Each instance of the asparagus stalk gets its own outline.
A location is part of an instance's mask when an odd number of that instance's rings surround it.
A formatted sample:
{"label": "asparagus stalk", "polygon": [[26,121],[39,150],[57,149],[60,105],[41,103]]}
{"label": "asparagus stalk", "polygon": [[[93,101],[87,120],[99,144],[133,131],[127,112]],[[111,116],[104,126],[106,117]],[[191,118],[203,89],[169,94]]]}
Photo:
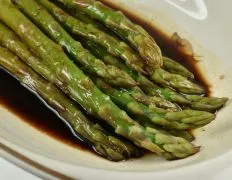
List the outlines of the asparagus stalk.
{"label": "asparagus stalk", "polygon": [[[56,5],[56,6],[60,7],[70,14],[72,16],[86,24],[93,24],[91,25],[95,27],[95,28],[103,31],[109,33],[109,30],[105,25],[98,21],[91,18],[91,17],[84,13],[79,11],[77,12],[72,8],[65,6],[62,5],[64,4],[57,1],[51,0],[47,0],[49,1]],[[114,36],[118,36],[112,31],[110,31],[110,34]]]}
{"label": "asparagus stalk", "polygon": [[[107,51],[114,56],[119,57],[123,59],[127,57],[123,56],[125,52],[129,54],[133,53],[128,46],[124,42],[120,41],[113,37],[108,35],[108,34],[99,30],[99,24],[98,26],[97,22],[80,12],[75,13],[74,16],[78,19],[76,19],[52,3],[46,0],[37,0],[37,2],[41,3],[53,16],[71,32],[76,35],[81,36],[81,37],[89,40],[101,45],[106,48]],[[188,78],[194,78],[194,75],[188,70],[185,67],[178,63],[167,57],[163,57],[163,65],[166,70],[171,73],[178,74]],[[100,27],[101,30],[103,28],[101,27]],[[117,46],[122,45],[119,47]],[[139,59],[139,57],[136,58]]]}
{"label": "asparagus stalk", "polygon": [[[132,78],[139,83],[139,87],[147,94],[155,98],[159,97],[163,99],[161,102],[165,100],[167,102],[165,103],[171,102],[179,104],[181,106],[185,106],[193,108],[191,109],[206,111],[213,112],[220,108],[224,106],[224,105],[228,100],[228,98],[207,97],[203,97],[198,95],[191,95],[179,94],[176,92],[168,88],[162,88],[156,85],[144,76],[134,71],[121,62],[116,58],[110,55],[105,49],[105,48],[98,45],[90,41],[85,41],[85,40],[80,38],[80,39],[84,46],[92,52],[95,56],[100,58],[101,59],[107,64],[109,64],[117,67],[127,72]],[[166,107],[162,107],[160,108],[164,108]],[[165,64],[165,59],[164,62]]]}
{"label": "asparagus stalk", "polygon": [[112,30],[122,38],[129,42],[139,53],[144,60],[147,66],[152,73],[154,69],[159,68],[163,65],[162,57],[160,49],[156,43],[148,33],[141,27],[133,23],[125,16],[120,12],[114,10],[102,4],[101,2],[92,0],[56,0],[62,3],[66,6],[71,8],[76,9],[77,12],[80,11],[85,13],[93,18],[98,20],[104,24],[110,29]]}
{"label": "asparagus stalk", "polygon": [[92,148],[100,155],[110,160],[117,161],[123,160],[128,158],[137,154],[138,150],[133,146],[129,144],[125,143],[118,139],[114,137],[107,134],[98,124],[94,124],[89,121],[80,110],[76,107],[74,102],[65,97],[62,92],[49,82],[44,79],[34,72],[31,68],[20,61],[19,58],[14,55],[8,50],[0,46],[0,65],[6,69],[25,86],[32,90],[35,94],[43,99],[46,105],[48,105],[53,108],[74,131],[76,136],[82,141],[87,141]]}
{"label": "asparagus stalk", "polygon": [[204,109],[205,111],[214,112],[219,109],[223,107],[226,103],[228,100],[228,98],[224,97],[220,98],[214,97],[205,97],[194,95],[185,95],[186,98],[192,102],[190,106],[191,108],[200,110]]}
{"label": "asparagus stalk", "polygon": [[130,68],[113,56],[110,55],[105,49],[105,48],[96,44],[91,41],[85,41],[85,39],[79,38],[85,47],[91,51],[96,57],[98,57],[106,63],[117,67],[127,72],[135,81],[139,83],[139,86],[143,91],[152,96],[160,97],[168,101],[174,102],[175,103],[187,105],[191,103],[191,102],[182,96],[175,92],[168,89],[164,89],[159,87],[149,80],[144,76],[139,73],[138,73]]}
{"label": "asparagus stalk", "polygon": [[[100,46],[95,44],[90,41],[87,41],[87,46],[95,55],[104,60],[105,63],[113,65],[122,69],[132,76],[137,82],[139,82],[141,88],[145,91],[151,95],[158,95],[171,101],[177,103],[185,105],[189,105],[194,109],[201,110],[214,111],[220,108],[226,103],[227,99],[228,98],[215,98],[217,97],[207,98],[199,96],[195,96],[195,98],[190,98],[179,95],[173,91],[172,91],[168,89],[163,89],[153,84],[145,77],[133,71],[122,63],[120,62],[114,57],[105,52],[104,48],[100,47]],[[163,57],[164,67],[168,72],[179,74],[185,77],[192,78],[194,77],[193,74],[180,64],[166,57]],[[97,24],[94,21],[77,11],[76,16],[76,17],[84,22],[93,26]],[[200,99],[202,100],[198,102],[197,100],[201,100]],[[51,8],[47,7],[50,9],[53,9]],[[189,100],[193,100],[192,102]]]}
{"label": "asparagus stalk", "polygon": [[193,134],[189,131],[179,130],[173,130],[175,129],[167,131],[171,134],[171,135],[184,138],[185,139],[190,142],[193,142],[191,141],[195,140],[195,138]]}
{"label": "asparagus stalk", "polygon": [[[61,23],[67,28],[74,34],[84,37],[94,42],[102,45],[107,48],[108,52],[116,56],[121,56],[119,57],[124,58],[126,54],[130,54],[130,60],[134,56],[132,50],[123,42],[118,41],[114,37],[110,36],[103,32],[96,29],[90,24],[86,26],[85,24],[70,16],[61,9],[49,2],[45,0],[36,0],[39,2]],[[182,77],[182,76],[169,73],[161,69],[155,69],[153,75],[152,73],[151,79],[157,83],[162,85],[166,87],[172,87],[183,93],[194,94],[201,94],[205,91],[201,87]],[[179,64],[169,59],[165,58],[166,64],[165,62],[165,66],[168,70],[171,66],[173,68],[173,72],[181,72],[189,75],[189,71]],[[32,10],[28,8],[28,14]],[[137,61],[140,62],[142,61]],[[130,64],[132,63],[127,63]]]}
{"label": "asparagus stalk", "polygon": [[194,76],[190,71],[180,64],[171,59],[167,57],[163,57],[163,65],[164,69],[171,73],[178,74],[184,76],[184,77],[193,79],[194,77]]}
{"label": "asparagus stalk", "polygon": [[153,83],[149,80],[143,75],[141,74],[129,67],[114,56],[113,56],[107,52],[106,48],[97,44],[92,41],[87,40],[83,38],[78,38],[86,48],[90,50],[95,56],[100,58],[102,60],[107,64],[115,66],[123,70],[129,74],[139,85],[142,90],[144,90],[150,87],[153,88]]}
{"label": "asparagus stalk", "polygon": [[24,41],[42,60],[42,61],[53,75],[52,77],[45,77],[57,86],[70,97],[77,102],[89,113],[102,119],[114,128],[116,133],[129,139],[139,146],[149,150],[165,157],[168,159],[184,158],[198,152],[199,148],[185,140],[186,139],[166,135],[160,132],[150,132],[146,129],[131,119],[125,112],[120,109],[105,95],[99,90],[95,86],[89,78],[83,74],[79,68],[73,64],[58,46],[48,38],[34,25],[8,0],[0,0],[0,19],[19,35]]}
{"label": "asparagus stalk", "polygon": [[109,29],[99,22],[98,22],[95,20],[91,18],[85,14],[81,12],[76,12],[71,9],[68,9],[68,11],[69,11],[71,15],[75,17],[75,19],[79,20],[86,24],[90,24],[96,28],[97,29],[101,30],[105,32],[109,30]]}
{"label": "asparagus stalk", "polygon": [[168,131],[160,127],[148,124],[143,126],[146,126],[144,127],[151,128],[153,131],[157,130],[165,134],[174,136],[183,138],[190,142],[191,142],[196,139],[195,138],[188,130],[177,130],[173,129],[169,130]]}
{"label": "asparagus stalk", "polygon": [[171,88],[181,93],[190,94],[202,94],[204,93],[204,89],[198,85],[190,81],[186,78],[178,74],[173,74],[168,72],[163,69],[159,68],[160,69],[156,69],[151,77],[150,77],[152,81],[162,86],[167,88]]}
{"label": "asparagus stalk", "polygon": [[173,129],[169,129],[168,131],[165,129],[159,126],[146,122],[144,122],[144,120],[140,117],[137,116],[133,117],[137,121],[141,123],[144,127],[148,128],[152,128],[153,130],[157,130],[165,134],[170,135],[171,135],[183,138],[190,142],[191,142],[196,139],[195,138],[194,136],[190,131],[186,130],[182,130],[178,129],[179,130]]}
{"label": "asparagus stalk", "polygon": [[130,114],[139,116],[143,117],[143,121],[153,124],[162,126],[163,128],[172,129],[188,129],[206,125],[215,119],[215,115],[208,112],[200,111],[189,110],[185,110],[177,112],[168,112],[165,110],[157,108],[150,109],[146,106],[134,100],[130,95],[125,89],[119,90],[115,89],[103,81],[102,79],[93,77],[92,78],[98,88],[111,97],[112,100],[120,107],[124,109],[130,113]]}
{"label": "asparagus stalk", "polygon": [[70,32],[74,35],[81,36],[81,37],[87,39],[85,40],[90,40],[103,46],[106,47],[107,51],[111,54],[122,59],[133,69],[139,72],[145,73],[143,60],[125,43],[124,42],[119,40],[103,31],[100,30],[94,26],[95,22],[90,24],[83,23],[83,22],[71,16],[60,8],[50,2],[46,0],[35,0],[39,3],[45,7],[51,14],[51,15],[55,17],[57,21],[61,24]]}
{"label": "asparagus stalk", "polygon": [[18,1],[14,1],[26,15],[27,15],[56,42],[62,46],[76,62],[79,65],[83,67],[84,71],[86,71],[101,77],[109,83],[113,85],[124,87],[130,87],[136,85],[136,82],[125,72],[119,69],[114,66],[109,65],[105,65],[102,61],[94,57],[88,50],[84,49],[80,42],[75,41],[62,27],[45,9],[34,1],[26,0],[20,0]]}
{"label": "asparagus stalk", "polygon": [[[84,39],[80,38],[83,45],[91,51],[95,56],[100,58],[101,59],[107,64],[113,65],[127,72],[135,80],[139,83],[139,87],[146,92],[149,88],[153,89],[153,87],[157,87],[155,85],[144,76],[132,70],[116,58],[112,56],[107,52],[106,52],[104,48],[90,41],[85,41]],[[128,89],[128,90],[131,94],[134,99],[146,105],[151,106],[155,105],[155,106],[166,109],[170,111],[176,111],[180,110],[180,107],[176,104],[172,103],[169,101],[163,98],[155,96],[148,96],[142,92],[142,91],[135,87],[136,88]],[[188,101],[184,99],[183,97],[184,101]],[[179,97],[182,99],[182,96]]]}
{"label": "asparagus stalk", "polygon": [[147,96],[142,90],[137,87],[131,89],[127,89],[127,91],[136,101],[144,104],[150,107],[156,107],[164,109],[168,111],[174,112],[176,111],[180,111],[181,109],[178,105],[170,102],[162,98],[154,96]]}

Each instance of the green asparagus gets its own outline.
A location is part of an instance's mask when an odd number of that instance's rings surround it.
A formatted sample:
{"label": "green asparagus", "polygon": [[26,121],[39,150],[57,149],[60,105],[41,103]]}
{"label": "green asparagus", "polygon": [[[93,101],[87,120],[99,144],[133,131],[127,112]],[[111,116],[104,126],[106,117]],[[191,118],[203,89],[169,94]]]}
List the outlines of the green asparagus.
{"label": "green asparagus", "polygon": [[171,89],[164,89],[159,87],[149,80],[144,76],[140,74],[128,67],[117,59],[109,54],[105,49],[105,48],[96,44],[91,41],[86,41],[85,39],[79,38],[85,47],[91,51],[95,56],[100,58],[102,60],[107,64],[113,65],[127,72],[135,81],[139,83],[139,86],[143,91],[152,96],[160,97],[167,101],[170,101],[179,104],[187,105],[191,103],[191,102],[182,96],[175,92],[170,90]]}
{"label": "green asparagus", "polygon": [[91,18],[91,17],[84,13],[79,11],[77,12],[72,8],[63,6],[63,3],[61,3],[57,1],[52,0],[48,0],[48,1],[52,1],[51,2],[59,7],[61,7],[72,16],[86,24],[91,24],[96,28],[105,32],[112,34],[114,36],[116,36],[116,34],[112,32],[114,31],[109,31],[109,30],[105,25],[98,21]]}
{"label": "green asparagus", "polygon": [[177,130],[173,129],[169,130],[168,131],[162,128],[148,124],[143,126],[146,126],[144,127],[150,128],[154,130],[157,130],[163,133],[168,135],[172,135],[174,136],[183,138],[190,142],[191,142],[196,138],[187,130]]}
{"label": "green asparagus", "polygon": [[151,77],[150,77],[152,81],[162,86],[167,88],[171,88],[178,91],[178,92],[188,94],[202,94],[204,93],[204,89],[198,85],[190,81],[186,78],[182,76],[177,74],[173,74],[168,72],[163,69],[159,68],[160,69],[156,69]]}
{"label": "green asparagus", "polygon": [[191,131],[187,130],[183,130],[177,129],[179,130],[174,129],[170,129],[167,131],[166,129],[162,128],[159,126],[146,122],[144,122],[144,120],[140,117],[136,116],[132,118],[137,120],[136,121],[140,122],[143,126],[147,128],[151,128],[162,132],[162,133],[175,136],[184,138],[185,139],[190,142],[192,142],[195,138]]}
{"label": "green asparagus", "polygon": [[169,130],[168,132],[172,135],[174,136],[181,137],[189,141],[189,142],[193,142],[191,141],[195,140],[195,138],[193,134],[189,131],[187,131],[181,130],[183,131],[179,130]]}
{"label": "green asparagus", "polygon": [[115,129],[115,132],[133,141],[137,145],[163,156],[168,159],[183,158],[194,154],[198,152],[200,149],[182,138],[166,135],[160,132],[151,132],[132,120],[125,112],[120,109],[105,95],[99,90],[95,86],[89,78],[83,74],[83,72],[69,60],[60,47],[48,38],[32,23],[12,4],[10,0],[0,0],[0,19],[19,35],[18,36],[41,58],[43,63],[49,68],[53,75],[53,77],[47,78],[53,83],[57,85],[61,90],[78,103],[89,113],[104,120]]}
{"label": "green asparagus", "polygon": [[167,57],[163,57],[163,65],[164,69],[171,73],[182,75],[182,76],[193,79],[194,77],[194,76],[190,71],[180,64],[171,59]]}
{"label": "green asparagus", "polygon": [[[105,48],[98,45],[90,41],[86,41],[85,39],[81,38],[79,38],[85,47],[89,49],[95,56],[100,58],[101,59],[107,64],[113,65],[127,72],[133,79],[139,83],[139,87],[144,91],[146,91],[150,88],[151,89],[156,88],[156,86],[144,76],[132,70],[116,58],[112,56],[107,52],[106,53]],[[130,90],[132,96],[138,101],[147,105],[155,104],[158,107],[167,109],[171,111],[175,111],[180,110],[179,106],[166,100],[166,99],[160,97],[154,96],[151,97],[146,95],[139,91],[138,93],[137,88],[132,88],[134,89]],[[136,91],[133,90],[137,89],[136,90]]]}
{"label": "green asparagus", "polygon": [[162,59],[161,50],[151,36],[146,33],[144,29],[138,25],[133,23],[125,16],[121,13],[109,8],[98,1],[90,0],[55,0],[62,3],[66,6],[74,9],[78,12],[79,11],[83,12],[90,16],[94,19],[96,19],[100,21],[117,34],[122,38],[129,42],[139,53],[144,60],[151,73],[154,69],[162,67],[163,63]]}
{"label": "green asparagus", "polygon": [[144,76],[137,72],[133,70],[125,64],[118,59],[107,52],[106,48],[95,43],[93,41],[89,41],[83,38],[79,38],[81,37],[77,38],[81,41],[84,46],[92,52],[95,56],[100,58],[102,60],[107,64],[115,66],[123,70],[129,74],[139,85],[142,90],[144,90],[150,87],[152,88],[153,87],[153,83],[150,81]]}
{"label": "green asparagus", "polygon": [[91,77],[94,82],[95,82],[96,86],[100,89],[105,93],[110,96],[113,101],[120,107],[124,109],[130,113],[130,114],[139,116],[143,117],[145,122],[148,122],[153,124],[162,126],[163,128],[172,129],[188,129],[192,128],[199,127],[199,125],[203,126],[209,123],[213,120],[215,119],[215,115],[208,112],[200,111],[189,110],[185,110],[177,112],[169,112],[162,110],[164,109],[155,108],[159,111],[157,113],[156,110],[148,108],[148,107],[134,100],[130,95],[127,90],[123,89],[119,90],[115,89],[103,81],[102,79],[94,77]]}
{"label": "green asparagus", "polygon": [[85,14],[81,12],[76,12],[71,9],[68,9],[69,13],[78,20],[79,20],[86,24],[92,24],[92,26],[93,26],[97,29],[101,30],[105,32],[109,32],[109,29],[99,22],[91,18]]}
{"label": "green asparagus", "polygon": [[64,48],[76,62],[77,64],[82,66],[85,71],[92,73],[101,77],[109,83],[113,85],[124,87],[130,87],[136,85],[136,82],[125,72],[119,69],[114,66],[109,65],[105,65],[102,61],[96,58],[87,50],[82,47],[81,43],[74,40],[55,20],[43,7],[38,4],[33,0],[18,0],[14,1],[23,12],[27,15],[41,27],[50,37]]}
{"label": "green asparagus", "polygon": [[192,109],[196,109],[200,110],[204,109],[205,111],[214,112],[224,106],[228,100],[228,98],[224,97],[223,98],[211,97],[203,97],[195,95],[185,95],[186,98],[192,102],[190,106]]}
{"label": "green asparagus", "polygon": [[162,98],[154,96],[147,96],[140,88],[136,87],[126,90],[136,101],[148,106],[152,108],[152,107],[156,107],[164,109],[168,111],[174,112],[176,111],[180,111],[181,109],[178,105],[170,102]]}
{"label": "green asparagus", "polygon": [[127,144],[116,138],[107,134],[98,124],[94,124],[89,121],[80,110],[76,107],[74,103],[63,95],[62,92],[53,85],[38,75],[28,66],[21,62],[19,58],[14,55],[8,50],[0,46],[0,66],[4,67],[9,72],[17,78],[22,84],[26,86],[33,91],[38,95],[43,98],[47,105],[51,106],[55,110],[56,110],[61,117],[70,125],[75,132],[76,136],[82,141],[88,142],[97,153],[102,156],[110,160],[117,161],[123,160],[138,154],[138,150],[134,146]]}
{"label": "green asparagus", "polygon": [[[85,47],[91,51],[96,57],[98,57],[102,60],[107,64],[113,65],[127,72],[132,78],[139,83],[139,87],[147,94],[154,97],[155,98],[159,97],[166,101],[166,103],[171,102],[173,102],[183,106],[191,107],[192,109],[213,112],[220,108],[227,102],[228,98],[205,97],[204,97],[196,95],[182,95],[170,89],[166,88],[162,88],[156,85],[150,81],[144,76],[134,71],[121,62],[116,58],[110,55],[105,49],[105,48],[98,45],[90,41],[85,41],[84,39],[80,38],[79,38]],[[166,107],[162,107],[160,108],[164,108]]]}
{"label": "green asparagus", "polygon": [[[81,18],[85,23],[87,20],[87,24],[80,21],[71,16],[60,8],[50,2],[46,0],[37,0],[37,2],[41,3],[53,16],[71,32],[74,34],[82,37],[89,40],[101,45],[105,47],[109,53],[117,57],[119,57],[126,60],[126,62],[128,58],[127,55],[128,54],[130,58],[128,59],[135,59],[130,57],[137,56],[134,58],[140,61],[136,54],[132,55],[133,51],[124,42],[120,41],[104,32],[95,27],[98,27],[97,22],[91,20],[80,13],[76,13],[77,18]],[[188,78],[194,78],[194,75],[183,66],[167,57],[163,57],[163,64],[165,69],[170,72],[182,75]],[[137,68],[133,68],[136,70],[139,72]],[[132,63],[128,63],[129,66]]]}
{"label": "green asparagus", "polygon": [[90,40],[103,46],[106,47],[107,51],[113,55],[121,58],[122,59],[131,67],[136,71],[144,73],[144,65],[143,61],[140,56],[137,55],[127,44],[104,32],[94,27],[94,25],[90,24],[86,24],[81,21],[78,20],[68,14],[60,8],[50,2],[46,0],[35,0],[42,5],[55,17],[57,21],[61,24],[70,32],[75,35],[80,36],[86,39],[86,40]]}

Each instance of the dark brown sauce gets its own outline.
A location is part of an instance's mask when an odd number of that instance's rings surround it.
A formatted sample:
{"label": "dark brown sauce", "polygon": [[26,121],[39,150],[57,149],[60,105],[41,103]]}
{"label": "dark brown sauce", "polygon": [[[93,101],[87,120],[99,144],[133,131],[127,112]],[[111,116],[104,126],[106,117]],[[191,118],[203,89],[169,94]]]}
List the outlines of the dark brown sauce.
{"label": "dark brown sauce", "polygon": [[82,149],[86,149],[86,145],[82,144],[71,132],[68,126],[58,117],[41,102],[35,95],[30,92],[25,88],[15,79],[12,76],[0,69],[0,102],[1,106],[3,106],[11,112],[15,114],[23,120],[28,123],[42,132],[59,140],[69,145]]}
{"label": "dark brown sauce", "polygon": [[[0,104],[10,111],[18,116],[23,120],[34,127],[42,132],[47,134],[60,141],[71,146],[77,147],[84,150],[88,149],[86,145],[82,143],[74,136],[70,130],[63,121],[62,121],[51,111],[34,95],[20,85],[20,83],[8,74],[0,70]],[[119,7],[107,2],[108,5],[116,9],[120,9],[122,11],[134,22],[144,27],[151,35],[155,39],[162,50],[166,55],[178,61],[184,65],[190,70],[194,73],[196,80],[201,86],[205,88],[208,96],[210,92],[210,86],[200,70],[197,66],[196,60],[193,54],[185,52],[190,50],[185,48],[179,48],[183,46],[178,46],[178,44],[183,44],[176,33],[175,36],[169,37],[163,32],[134,14],[130,13]]]}

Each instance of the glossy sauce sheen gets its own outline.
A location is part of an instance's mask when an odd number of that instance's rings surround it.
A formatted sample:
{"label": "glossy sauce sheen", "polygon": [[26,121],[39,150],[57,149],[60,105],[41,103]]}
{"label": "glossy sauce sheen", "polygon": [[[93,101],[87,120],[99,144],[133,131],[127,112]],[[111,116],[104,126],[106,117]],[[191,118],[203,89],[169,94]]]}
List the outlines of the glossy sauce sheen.
{"label": "glossy sauce sheen", "polygon": [[73,146],[77,146],[82,149],[86,149],[86,145],[81,143],[71,132],[67,125],[60,119],[39,100],[34,94],[30,92],[24,87],[15,79],[12,76],[0,69],[0,105],[7,109],[15,114],[23,120],[28,123],[42,132],[47,134],[69,145]]}
{"label": "glossy sauce sheen", "polygon": [[[3,106],[18,116],[23,120],[39,130],[44,133],[45,133],[66,144],[77,147],[83,149],[88,149],[86,145],[82,143],[73,135],[68,127],[51,111],[34,95],[22,86],[21,87],[20,83],[8,74],[4,72],[0,68],[0,105]],[[210,92],[210,87],[208,83],[202,74],[196,66],[196,62],[193,56],[186,55],[184,51],[177,50],[177,45],[173,38],[167,37],[164,32],[160,30],[155,28],[150,24],[140,18],[133,15],[121,9],[132,21],[144,27],[154,38],[162,49],[163,52],[168,56],[178,61],[184,65],[190,70],[194,73],[197,83],[204,87],[208,96]],[[119,9],[119,7],[114,6],[111,4],[107,4],[110,6]]]}

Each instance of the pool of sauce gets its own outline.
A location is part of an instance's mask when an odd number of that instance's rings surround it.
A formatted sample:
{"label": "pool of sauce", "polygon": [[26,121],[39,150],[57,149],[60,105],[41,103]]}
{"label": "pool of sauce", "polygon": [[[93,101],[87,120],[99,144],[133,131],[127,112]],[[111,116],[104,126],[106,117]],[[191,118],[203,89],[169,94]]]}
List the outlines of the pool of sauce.
{"label": "pool of sauce", "polygon": [[[24,121],[42,132],[62,142],[71,146],[77,147],[83,150],[90,150],[87,145],[80,142],[72,133],[65,123],[58,118],[55,113],[50,110],[33,94],[23,87],[20,83],[7,73],[0,69],[0,106],[2,106],[18,116]],[[144,27],[156,41],[161,48],[164,53],[169,57],[174,59],[181,63],[186,67],[192,72],[194,73],[196,81],[199,84],[205,89],[206,95],[210,95],[210,86],[200,70],[197,65],[197,62],[193,54],[186,53],[183,48],[179,48],[183,43],[177,33],[171,37],[167,36],[162,30],[156,28],[151,24],[145,21],[141,18],[124,10],[119,7],[114,5],[107,2],[108,5],[114,8],[122,11],[134,22]]]}
{"label": "pool of sauce", "polygon": [[19,118],[28,123],[42,132],[59,140],[69,145],[73,146],[77,146],[82,149],[86,149],[87,146],[79,141],[71,132],[69,128],[60,118],[56,116],[56,114],[47,108],[34,94],[29,91],[24,87],[15,79],[12,76],[0,69],[0,106],[2,106],[18,116]]}

